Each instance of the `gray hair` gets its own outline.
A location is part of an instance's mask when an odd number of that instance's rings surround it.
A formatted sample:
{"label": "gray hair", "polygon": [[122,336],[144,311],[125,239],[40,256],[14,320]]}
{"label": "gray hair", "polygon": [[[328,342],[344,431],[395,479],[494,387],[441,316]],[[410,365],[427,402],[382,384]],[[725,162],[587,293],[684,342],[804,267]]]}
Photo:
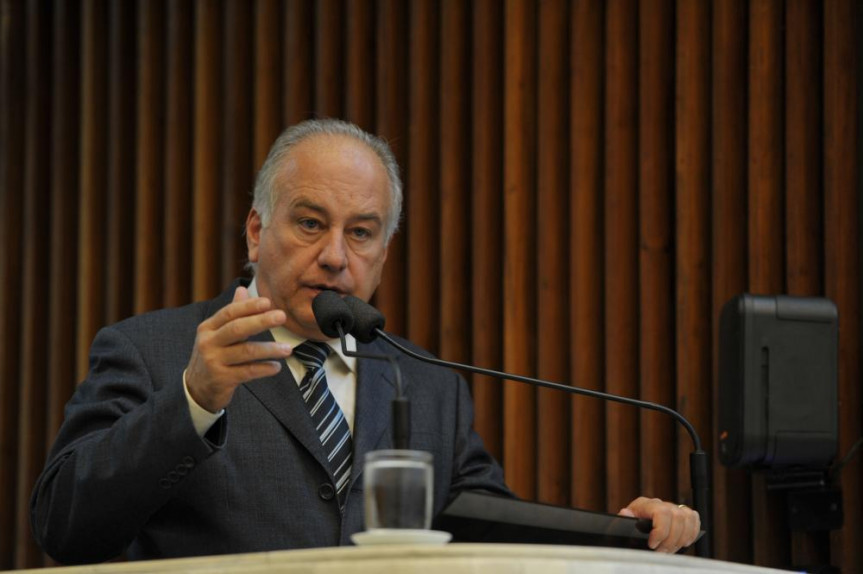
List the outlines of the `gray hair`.
{"label": "gray hair", "polygon": [[378,155],[387,173],[390,193],[390,206],[385,228],[385,241],[388,243],[398,228],[402,206],[402,185],[396,160],[389,146],[382,138],[368,133],[352,123],[337,119],[310,119],[292,126],[283,131],[273,144],[265,161],[258,174],[255,185],[252,207],[260,214],[263,227],[268,225],[276,201],[274,184],[282,161],[292,148],[305,139],[317,135],[337,135],[350,137],[364,144]]}

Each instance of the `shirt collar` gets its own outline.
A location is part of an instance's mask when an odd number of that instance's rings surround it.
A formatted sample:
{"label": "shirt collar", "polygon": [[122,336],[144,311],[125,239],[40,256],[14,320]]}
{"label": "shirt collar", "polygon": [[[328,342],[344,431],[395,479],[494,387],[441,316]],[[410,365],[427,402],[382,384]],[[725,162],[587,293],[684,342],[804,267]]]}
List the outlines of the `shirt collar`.
{"label": "shirt collar", "polygon": [[[293,347],[297,346],[306,341],[306,339],[295,334],[283,326],[279,326],[270,330],[275,341],[289,344]],[[336,338],[323,341],[334,351],[348,369],[352,372],[356,373],[356,357],[352,357],[344,354],[342,348],[340,339]],[[356,352],[356,340],[351,334],[346,334],[345,339],[349,351]],[[253,298],[259,296],[256,284],[256,278],[253,278],[248,288],[249,296]]]}

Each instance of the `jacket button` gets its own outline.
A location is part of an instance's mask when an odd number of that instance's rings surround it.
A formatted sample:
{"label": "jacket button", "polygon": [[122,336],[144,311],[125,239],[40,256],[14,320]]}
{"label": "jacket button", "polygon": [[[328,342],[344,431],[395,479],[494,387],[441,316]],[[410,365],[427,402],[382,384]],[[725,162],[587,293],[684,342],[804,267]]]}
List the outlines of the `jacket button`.
{"label": "jacket button", "polygon": [[189,469],[193,468],[195,465],[195,460],[190,456],[185,456],[182,461],[182,465]]}
{"label": "jacket button", "polygon": [[172,484],[167,478],[163,478],[159,480],[159,484],[161,488],[166,489],[166,490],[172,488]]}
{"label": "jacket button", "polygon": [[328,501],[333,499],[335,495],[335,490],[333,486],[329,483],[325,483],[320,485],[318,489],[318,493],[321,499]]}

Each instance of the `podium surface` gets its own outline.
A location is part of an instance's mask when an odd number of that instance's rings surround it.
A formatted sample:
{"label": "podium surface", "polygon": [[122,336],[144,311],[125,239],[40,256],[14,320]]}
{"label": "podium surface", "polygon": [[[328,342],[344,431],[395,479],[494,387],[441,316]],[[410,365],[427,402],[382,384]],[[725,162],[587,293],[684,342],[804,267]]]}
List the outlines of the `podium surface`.
{"label": "podium surface", "polygon": [[681,555],[659,554],[651,551],[597,547],[502,544],[451,544],[443,546],[404,545],[400,546],[346,547],[283,551],[66,567],[28,570],[45,574],[169,573],[176,572],[207,574],[342,574],[346,572],[366,574],[404,573],[409,574],[476,574],[480,573],[545,574],[621,574],[750,573],[755,574],[785,571]]}

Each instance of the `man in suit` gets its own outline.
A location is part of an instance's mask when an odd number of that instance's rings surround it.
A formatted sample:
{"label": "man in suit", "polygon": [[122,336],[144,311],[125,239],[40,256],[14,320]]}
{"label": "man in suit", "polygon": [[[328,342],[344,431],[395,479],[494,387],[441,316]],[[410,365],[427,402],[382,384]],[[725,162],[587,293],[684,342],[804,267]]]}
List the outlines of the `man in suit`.
{"label": "man in suit", "polygon": [[[101,330],[91,348],[91,371],[67,406],[66,419],[32,495],[31,520],[36,538],[47,552],[62,562],[98,562],[125,552],[134,559],[270,550],[349,544],[351,534],[362,529],[362,459],[365,452],[391,446],[389,406],[396,390],[386,364],[352,359],[320,332],[311,309],[312,299],[323,289],[368,300],[377,287],[401,210],[401,184],[393,155],[383,141],[339,120],[306,121],[285,131],[275,143],[258,177],[253,205],[246,222],[248,256],[255,273],[253,281],[237,281],[216,299],[180,308],[149,313]],[[474,488],[509,495],[500,470],[472,428],[472,407],[465,382],[455,374],[405,357],[400,363],[413,409],[411,447],[434,453],[434,509],[437,513],[460,491]],[[692,542],[698,530],[698,514],[668,503],[640,498],[622,512],[655,520],[650,546],[670,552]],[[319,435],[309,408],[311,393],[319,393],[336,440]],[[307,369],[307,357],[320,353],[324,376]],[[362,352],[386,353],[374,343],[358,347]]]}

